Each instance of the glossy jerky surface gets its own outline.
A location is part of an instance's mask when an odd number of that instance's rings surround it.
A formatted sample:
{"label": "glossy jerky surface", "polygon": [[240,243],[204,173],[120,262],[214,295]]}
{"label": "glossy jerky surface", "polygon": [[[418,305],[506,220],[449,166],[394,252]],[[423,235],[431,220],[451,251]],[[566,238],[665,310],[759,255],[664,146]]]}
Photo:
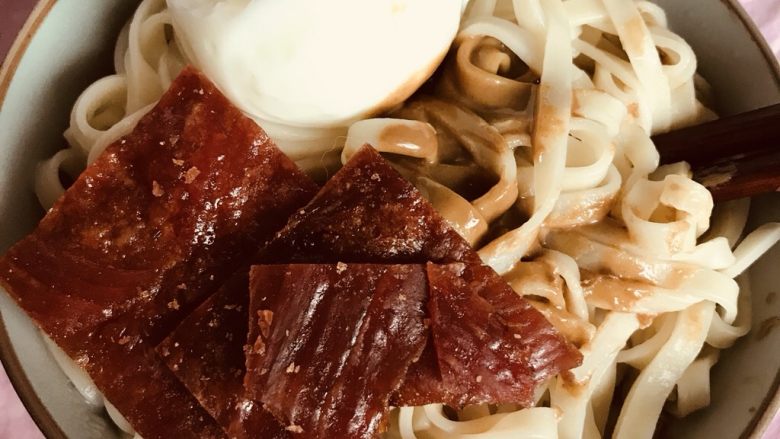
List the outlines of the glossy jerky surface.
{"label": "glossy jerky surface", "polygon": [[237,406],[238,410],[227,429],[229,439],[290,439],[294,435],[284,427],[270,412],[263,408],[260,403],[245,399],[242,399]]}
{"label": "glossy jerky surface", "polygon": [[259,361],[249,363],[245,383],[251,397],[263,402],[268,410],[285,422],[287,430],[303,437],[373,438],[384,429],[390,395],[401,383],[410,364],[418,358],[425,344],[427,332],[424,322],[424,304],[427,300],[427,283],[424,267],[420,265],[372,265],[339,263],[331,265],[254,266],[251,275],[252,300],[260,302],[255,322],[261,333],[253,347]]}
{"label": "glossy jerky surface", "polygon": [[[352,158],[320,191],[306,207],[296,212],[285,227],[261,254],[260,260],[266,263],[304,262],[313,263],[346,261],[378,263],[437,263],[466,262],[464,276],[484,276],[495,282],[505,283],[492,269],[483,265],[477,254],[461,236],[457,234],[413,186],[370,146],[364,146]],[[405,381],[392,398],[392,404],[398,406],[415,406],[459,400],[461,388],[443,381],[434,345],[430,339],[419,360],[410,367]],[[537,310],[530,309],[527,316],[542,320],[539,329],[555,331]],[[566,369],[566,364],[553,363],[546,371],[550,374]],[[511,306],[527,305],[525,300],[513,293]],[[248,341],[257,339],[258,328],[250,324]],[[557,349],[573,349],[561,338],[557,344]],[[258,308],[250,303],[250,315],[256,315]],[[253,361],[251,350],[247,355],[248,361]]]}
{"label": "glossy jerky surface", "polygon": [[186,68],[154,108],[142,119],[132,133],[108,147],[93,165],[89,166],[28,237],[12,247],[0,261],[0,282],[22,307],[75,361],[87,370],[103,393],[144,438],[223,437],[223,432],[190,393],[169,370],[153,349],[181,320],[214,291],[285,223],[290,212],[306,203],[316,186],[281,153],[258,126],[231,105],[203,75]]}
{"label": "glossy jerky surface", "polygon": [[257,438],[286,438],[291,436],[277,420],[260,405],[244,397],[243,381],[246,371],[245,358],[248,328],[249,288],[249,267],[240,270],[211,297],[193,312],[157,347],[157,351],[165,361],[168,367],[189,390],[232,439]]}
{"label": "glossy jerky surface", "polygon": [[[340,261],[370,263],[414,263],[467,261],[481,263],[477,254],[463,238],[451,228],[419,192],[370,146],[364,146],[323,187],[314,199],[304,208],[296,212],[285,227],[261,254],[260,261],[264,263],[335,263]],[[407,378],[393,401],[395,405],[422,405],[442,400],[446,391],[441,381],[432,344],[428,344],[420,360],[411,367]],[[256,340],[258,333],[257,328],[250,325],[248,340]],[[254,316],[258,309],[250,307],[250,314]],[[254,354],[250,351],[247,356],[249,362]]]}
{"label": "glossy jerky surface", "polygon": [[[308,206],[298,211],[269,247],[262,252],[258,261],[264,263],[287,263],[296,262],[319,263],[335,263],[348,260],[381,263],[414,262],[414,263],[468,261],[470,267],[478,267],[483,275],[502,281],[492,270],[482,265],[476,253],[446,223],[409,183],[404,180],[385,160],[370,147],[364,147],[326,185]],[[429,342],[417,363],[412,364],[401,387],[393,398],[393,405],[421,405],[434,402],[459,401],[461,386],[447,386],[442,379],[434,346]],[[261,408],[262,403],[247,395],[238,402],[238,416],[234,416],[229,429],[231,437],[285,437],[289,432],[280,430],[273,417]],[[232,350],[237,352],[249,339],[254,343],[261,331],[256,321],[258,311],[271,308],[267,301],[274,295],[255,296],[248,315],[253,316],[248,338],[237,329],[233,335]],[[397,247],[390,246],[395,236],[410,236],[409,229],[417,231],[416,238],[419,242],[407,238],[406,252],[397,252]],[[247,352],[247,362],[255,369],[261,359],[255,354],[257,346]],[[395,216],[388,222],[379,210],[368,206],[385,205],[384,212],[392,212]],[[185,323],[176,331],[186,334],[191,330]],[[339,242],[337,237],[349,237],[354,231],[358,237]],[[419,232],[418,224],[424,224],[430,233]],[[241,379],[237,379],[225,387],[238,387]],[[202,318],[204,324],[211,320],[210,315],[203,313]],[[230,361],[220,365],[227,370],[233,369]],[[327,230],[327,234],[318,237],[315,230]],[[265,288],[271,292],[276,288],[268,283]],[[355,229],[355,224],[366,224],[364,228]],[[242,294],[242,291],[234,290],[231,294]],[[381,228],[370,224],[381,222]],[[351,218],[346,223],[342,218]],[[215,374],[226,377],[230,374]],[[259,391],[255,396],[262,397]]]}
{"label": "glossy jerky surface", "polygon": [[365,146],[350,159],[347,164],[326,183],[314,199],[303,209],[295,213],[285,227],[263,253],[263,260],[271,262],[316,262],[405,263],[446,262],[470,260],[479,261],[478,257],[466,241],[460,237],[410,183],[405,180],[396,170],[371,147]]}
{"label": "glossy jerky surface", "polygon": [[214,419],[222,426],[229,425],[236,411],[243,388],[242,382],[245,371],[244,343],[248,327],[247,311],[249,303],[248,288],[248,277],[244,275],[236,275],[184,320],[175,331],[158,346],[157,350],[170,369],[189,390]]}
{"label": "glossy jerky surface", "polygon": [[464,264],[435,265],[427,264],[427,270],[430,292],[428,310],[431,321],[431,331],[443,382],[451,399],[442,402],[454,407],[482,403],[518,403],[528,407],[533,404],[534,390],[538,384],[562,370],[577,366],[581,360],[580,351],[564,342],[563,338],[527,301],[523,300],[499,277],[490,275],[485,267],[468,267]]}

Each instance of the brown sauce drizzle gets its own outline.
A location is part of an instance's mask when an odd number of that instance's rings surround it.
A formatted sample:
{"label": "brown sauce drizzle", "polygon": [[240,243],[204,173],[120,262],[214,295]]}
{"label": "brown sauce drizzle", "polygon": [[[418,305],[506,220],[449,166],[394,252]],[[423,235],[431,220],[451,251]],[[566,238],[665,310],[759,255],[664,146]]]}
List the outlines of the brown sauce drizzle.
{"label": "brown sauce drizzle", "polygon": [[581,270],[582,280],[582,287],[586,298],[589,302],[597,304],[601,307],[615,311],[622,311],[626,312],[631,311],[635,304],[652,293],[650,291],[651,286],[644,282],[622,279],[616,276],[607,274],[598,274],[585,270]]}
{"label": "brown sauce drizzle", "polygon": [[486,110],[523,109],[527,106],[535,87],[534,81],[536,77],[529,71],[527,66],[499,41],[491,37],[473,36],[459,40],[447,62],[438,91],[442,96],[464,102],[469,108]]}
{"label": "brown sauce drizzle", "polygon": [[[489,223],[493,221],[513,205],[517,197],[517,185],[513,178],[503,181],[497,170],[500,165],[491,155],[504,154],[509,151],[508,140],[514,145],[530,143],[531,118],[528,108],[537,87],[535,83],[537,77],[523,62],[498,40],[488,37],[470,37],[457,40],[446,59],[433,79],[402,105],[385,115],[389,117],[427,122],[434,130],[429,130],[400,123],[385,127],[378,135],[377,149],[387,153],[400,172],[411,181],[427,178],[444,186],[453,192],[448,198],[461,197],[462,201],[449,200],[444,206],[448,212],[447,217],[474,244],[485,234],[488,224],[480,224],[476,229],[470,226],[477,216]],[[476,216],[469,203],[476,208]]]}
{"label": "brown sauce drizzle", "polygon": [[379,151],[394,153],[403,154],[411,150],[418,150],[421,157],[431,157],[435,161],[437,157],[437,153],[438,145],[436,135],[436,131],[429,125],[414,126],[403,124],[393,124],[383,129],[378,136],[378,145],[374,145]]}
{"label": "brown sauce drizzle", "polygon": [[590,342],[595,334],[595,327],[588,322],[564,310],[543,302],[529,299],[532,306],[544,315],[547,320],[563,335],[565,339],[579,348]]}

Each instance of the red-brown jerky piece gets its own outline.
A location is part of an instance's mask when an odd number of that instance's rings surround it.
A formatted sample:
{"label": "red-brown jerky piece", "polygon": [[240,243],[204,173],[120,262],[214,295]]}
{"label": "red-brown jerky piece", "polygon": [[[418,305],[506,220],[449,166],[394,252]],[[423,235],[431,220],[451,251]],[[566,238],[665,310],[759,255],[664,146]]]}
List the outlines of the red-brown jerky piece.
{"label": "red-brown jerky piece", "polygon": [[422,265],[372,265],[339,263],[334,265],[254,266],[251,273],[251,298],[270,308],[259,311],[255,320],[261,334],[252,348],[259,352],[258,362],[248,364],[245,384],[249,397],[261,401],[270,412],[285,422],[287,431],[305,437],[372,438],[384,430],[390,395],[401,383],[410,364],[418,358],[425,344],[427,332],[424,322],[424,304],[427,298],[426,274]]}
{"label": "red-brown jerky piece", "polygon": [[16,244],[0,261],[0,282],[33,320],[91,375],[98,387],[144,438],[223,437],[223,431],[168,369],[153,349],[176,325],[247,261],[286,221],[289,214],[310,199],[316,187],[270,140],[255,123],[233,107],[205,77],[190,68],[184,70],[150,113],[143,118],[132,133],[109,146],[93,165],[89,166],[28,237]]}
{"label": "red-brown jerky piece", "polygon": [[245,371],[244,344],[248,326],[246,315],[249,303],[247,276],[235,276],[186,318],[175,331],[158,346],[157,350],[170,369],[198,400],[214,419],[223,427],[230,424],[243,390],[242,382]]}
{"label": "red-brown jerky piece", "polygon": [[292,433],[285,428],[270,412],[265,409],[258,403],[244,399],[237,406],[238,410],[227,430],[229,439],[289,439],[293,437]]}
{"label": "red-brown jerky piece", "polygon": [[290,435],[278,421],[258,404],[243,398],[244,393],[243,382],[246,371],[245,360],[248,325],[247,310],[249,306],[249,278],[247,269],[236,274],[179,325],[156,349],[171,370],[226,432],[231,439],[260,438],[266,439],[289,438]]}
{"label": "red-brown jerky piece", "polygon": [[566,343],[553,327],[530,304],[515,293],[507,283],[484,267],[468,268],[465,264],[427,265],[430,294],[428,309],[431,320],[431,332],[444,384],[451,399],[442,402],[455,407],[480,403],[517,403],[527,406],[533,405],[534,391],[539,383],[557,373],[578,365],[581,357],[577,349]]}
{"label": "red-brown jerky piece", "polygon": [[[279,263],[296,262],[315,263],[345,261],[379,263],[437,263],[466,262],[466,276],[473,270],[498,282],[504,282],[493,270],[483,265],[477,254],[461,236],[457,234],[413,186],[370,146],[364,146],[352,158],[320,191],[308,205],[296,213],[285,227],[261,254],[263,263]],[[429,341],[419,360],[411,366],[404,382],[392,399],[393,405],[405,406],[456,401],[461,398],[460,389],[443,382],[433,344]],[[248,341],[257,339],[257,327],[250,324]],[[545,322],[544,330],[554,330],[537,311],[531,310],[532,314]],[[259,310],[250,303],[250,314],[254,315]],[[251,351],[246,355],[249,362],[255,354]]]}
{"label": "red-brown jerky piece", "polygon": [[313,200],[303,209],[297,212],[263,253],[263,259],[275,264],[281,261],[314,263],[318,262],[403,263],[478,261],[478,257],[466,241],[452,229],[419,192],[370,146],[363,146],[346,165],[327,182]]}
{"label": "red-brown jerky piece", "polygon": [[[479,257],[462,237],[452,229],[419,192],[370,146],[364,146],[325,185],[311,202],[292,217],[286,226],[260,255],[263,263],[335,263],[339,261],[373,263],[425,263],[429,261],[440,263],[462,261],[479,262]],[[442,400],[443,390],[432,345],[428,345],[419,361],[413,365],[408,373],[418,379],[407,380],[400,390],[402,397],[393,398],[395,403],[401,405],[420,405]],[[257,339],[257,328],[250,325],[248,341]],[[255,316],[257,309],[250,308],[250,314]],[[248,360],[254,355],[251,351],[247,356]]]}
{"label": "red-brown jerky piece", "polygon": [[[479,267],[488,276],[499,278],[491,269],[480,265],[478,256],[421,196],[412,185],[407,182],[377,153],[371,147],[363,147],[325,186],[310,204],[296,213],[287,226],[263,253],[259,260],[265,263],[286,263],[295,262],[318,263],[335,263],[342,260],[382,263],[413,262],[417,263],[467,261],[471,263],[468,267]],[[420,359],[410,367],[403,385],[393,399],[394,405],[421,405],[434,402],[457,401],[461,396],[459,387],[447,386],[442,380],[433,343],[428,343]],[[260,402],[247,398],[239,402],[241,416],[235,419],[230,429],[231,437],[249,437],[260,434],[258,428],[272,429]],[[232,350],[236,351],[242,348],[246,340],[253,344],[258,337],[261,328],[257,324],[258,311],[271,307],[256,299],[251,305],[248,315],[252,316],[248,339],[241,332],[235,332]],[[247,351],[247,361],[252,365],[259,361],[255,349]],[[399,236],[404,237],[404,252],[397,252],[398,246],[391,245]],[[176,332],[185,332],[192,330],[183,325]],[[229,294],[244,294],[239,289]],[[236,379],[230,386],[235,387],[240,380]],[[266,290],[273,291],[273,287],[267,286]]]}

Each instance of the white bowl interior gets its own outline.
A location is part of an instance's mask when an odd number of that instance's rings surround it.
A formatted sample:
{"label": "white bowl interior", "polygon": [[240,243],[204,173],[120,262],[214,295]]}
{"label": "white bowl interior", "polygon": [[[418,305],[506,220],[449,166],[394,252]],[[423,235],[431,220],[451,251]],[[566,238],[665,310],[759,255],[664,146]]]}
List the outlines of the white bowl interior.
{"label": "white bowl interior", "polygon": [[[753,297],[752,305],[753,329],[731,348],[723,352],[711,375],[712,400],[710,406],[670,425],[668,434],[677,438],[738,438],[751,428],[757,414],[762,413],[768,401],[778,390],[780,366],[780,331],[773,331],[759,341],[756,335],[758,327],[768,319],[780,315],[780,300],[772,300],[771,292],[778,292],[780,273],[777,269],[780,258],[780,246],[776,246],[752,267],[749,272]],[[758,47],[751,34],[745,30],[738,14],[723,1],[697,1],[653,0],[667,10],[670,27],[686,39],[698,55],[700,73],[710,82],[716,95],[720,114],[729,115],[780,102],[780,79]],[[780,221],[780,194],[769,194],[753,200],[748,226],[749,230],[769,221]]]}
{"label": "white bowl interior", "polygon": [[[67,124],[71,106],[80,92],[111,65],[113,45],[119,29],[132,12],[135,2],[109,2],[102,0],[57,1],[32,40],[15,73],[0,113],[0,253],[34,227],[42,212],[33,193],[33,174],[36,164],[64,145],[61,134]],[[658,0],[667,10],[671,27],[689,41],[700,59],[700,72],[712,83],[722,114],[741,112],[780,101],[780,88],[777,75],[743,23],[726,2],[714,0]],[[776,377],[780,364],[780,330],[761,340],[751,333],[723,354],[713,373],[713,399],[711,407],[674,424],[670,431],[674,436],[690,438],[738,437],[761,410],[767,394],[774,394]],[[0,294],[0,311],[14,352],[31,386],[66,437],[91,439],[118,437],[117,431],[103,416],[101,411],[88,406],[55,364],[31,322],[5,294]],[[780,300],[767,304],[767,296],[780,282],[780,272],[776,269],[780,256],[780,248],[776,247],[752,268],[754,328],[769,317],[780,315]],[[751,225],[780,220],[780,195],[773,194],[756,200],[752,208]]]}
{"label": "white bowl interior", "polygon": [[[111,72],[114,43],[121,28],[133,12],[136,1],[108,2],[99,0],[57,1],[32,39],[17,68],[0,110],[0,220],[0,253],[33,229],[43,212],[33,192],[33,177],[36,164],[67,144],[61,134],[68,125],[70,109],[78,96],[93,80]],[[32,323],[6,294],[0,294],[0,310],[12,347],[31,386],[65,437],[91,439],[120,437],[117,430],[104,416],[102,411],[89,406],[59,369]],[[6,370],[12,375],[14,368],[7,365]]]}

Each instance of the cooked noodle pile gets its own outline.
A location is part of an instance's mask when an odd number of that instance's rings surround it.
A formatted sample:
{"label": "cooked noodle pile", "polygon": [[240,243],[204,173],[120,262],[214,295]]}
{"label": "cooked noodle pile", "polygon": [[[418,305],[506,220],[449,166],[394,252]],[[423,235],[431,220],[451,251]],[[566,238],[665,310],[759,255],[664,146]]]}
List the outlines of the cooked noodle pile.
{"label": "cooked noodle pile", "polygon": [[[665,12],[651,2],[624,0],[473,0],[465,15],[457,41],[436,77],[411,99],[384,118],[362,120],[349,127],[299,128],[258,121],[287,154],[313,174],[331,172],[367,141],[385,154],[479,252],[480,256],[547,317],[585,355],[583,365],[550,381],[538,394],[537,408],[521,409],[512,405],[466,407],[456,413],[439,405],[394,410],[388,438],[573,438],[586,437],[651,438],[663,408],[682,417],[709,404],[709,371],[723,350],[750,330],[749,278],[739,275],[780,238],[780,224],[765,224],[740,241],[750,202],[743,199],[714,207],[709,191],[691,179],[690,168],[684,163],[662,166],[649,135],[712,119],[707,84],[696,75],[696,58],[686,42],[667,28]],[[48,208],[64,190],[58,177],[60,169],[75,175],[110,143],[130,131],[185,65],[163,0],[145,0],[119,37],[114,58],[117,74],[97,81],[85,91],[74,106],[66,136],[71,146],[40,166],[36,186],[41,203]],[[60,361],[74,381],[97,405],[101,398],[85,376],[63,356]],[[114,410],[112,415],[126,431],[131,431]],[[628,391],[614,402],[617,386]]]}

